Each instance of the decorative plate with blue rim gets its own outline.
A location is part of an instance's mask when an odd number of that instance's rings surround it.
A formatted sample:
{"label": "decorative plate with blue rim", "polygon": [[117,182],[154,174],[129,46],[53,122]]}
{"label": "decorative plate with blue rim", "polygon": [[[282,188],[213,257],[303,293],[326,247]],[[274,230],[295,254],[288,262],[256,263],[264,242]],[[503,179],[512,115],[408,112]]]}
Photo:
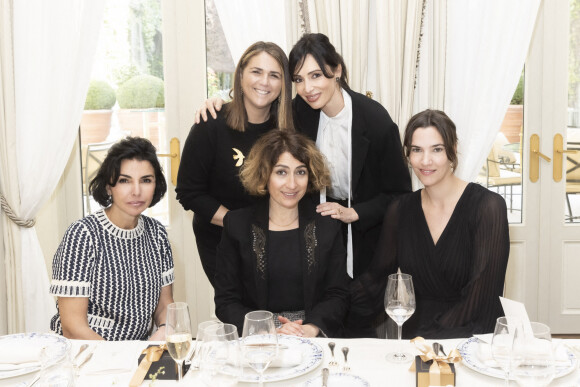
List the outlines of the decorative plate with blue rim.
{"label": "decorative plate with blue rim", "polygon": [[[473,370],[482,374],[493,377],[504,379],[505,375],[504,371],[500,368],[492,367],[482,362],[478,356],[478,347],[482,341],[475,337],[472,337],[461,342],[457,347],[463,359],[462,363]],[[565,351],[564,356],[566,360],[564,361],[565,365],[557,365],[554,378],[559,378],[568,375],[576,369],[577,363],[577,359],[573,353],[566,348],[561,349]],[[512,375],[509,379],[515,380]]]}
{"label": "decorative plate with blue rim", "polygon": [[[356,375],[344,373],[330,373],[328,380],[328,385],[335,387],[369,387],[370,385],[366,380]],[[303,386],[314,386],[318,387],[322,385],[322,376],[318,374],[318,376],[307,381]]]}
{"label": "decorative plate with blue rim", "polygon": [[[0,348],[17,348],[22,349],[27,347],[36,351],[45,348],[48,360],[47,367],[55,364],[63,359],[70,349],[71,345],[70,341],[62,336],[48,333],[20,333],[0,337]],[[0,379],[4,379],[39,371],[40,367],[40,361],[36,364],[32,364],[26,367],[15,365],[13,369],[5,369],[0,372]]]}
{"label": "decorative plate with blue rim", "polygon": [[[283,346],[287,346],[289,350],[299,350],[302,354],[301,363],[292,367],[268,368],[264,373],[263,382],[271,382],[285,380],[303,375],[315,369],[323,361],[323,350],[319,345],[306,338],[302,338],[294,336],[282,335],[278,335],[278,345]],[[250,382],[254,383],[259,381],[259,375],[252,368],[244,367],[240,382]]]}

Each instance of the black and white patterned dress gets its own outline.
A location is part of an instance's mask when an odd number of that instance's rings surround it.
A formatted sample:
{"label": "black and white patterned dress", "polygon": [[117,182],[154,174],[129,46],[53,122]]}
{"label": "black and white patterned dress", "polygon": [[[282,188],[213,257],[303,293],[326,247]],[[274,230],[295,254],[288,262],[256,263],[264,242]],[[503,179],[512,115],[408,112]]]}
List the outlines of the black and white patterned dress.
{"label": "black and white patterned dress", "polygon": [[[133,230],[124,230],[111,223],[104,211],[101,210],[73,223],[68,229],[53,259],[53,273],[50,294],[60,297],[88,297],[88,321],[90,328],[107,340],[141,340],[146,339],[159,298],[162,287],[172,284],[174,280],[173,258],[166,230],[157,220],[141,215],[136,226]],[[58,310],[56,315],[51,319],[51,330],[58,334],[62,334],[62,327]]]}

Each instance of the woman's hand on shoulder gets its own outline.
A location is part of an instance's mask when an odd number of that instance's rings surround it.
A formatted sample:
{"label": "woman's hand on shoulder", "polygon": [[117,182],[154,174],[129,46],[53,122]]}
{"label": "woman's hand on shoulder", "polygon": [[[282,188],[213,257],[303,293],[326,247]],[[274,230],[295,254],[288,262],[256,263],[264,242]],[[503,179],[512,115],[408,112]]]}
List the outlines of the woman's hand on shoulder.
{"label": "woman's hand on shoulder", "polygon": [[209,112],[214,119],[218,118],[217,117],[217,111],[220,111],[223,105],[224,101],[219,97],[213,97],[204,101],[199,108],[195,111],[195,123],[199,124],[202,118],[205,123],[208,119],[207,113]]}

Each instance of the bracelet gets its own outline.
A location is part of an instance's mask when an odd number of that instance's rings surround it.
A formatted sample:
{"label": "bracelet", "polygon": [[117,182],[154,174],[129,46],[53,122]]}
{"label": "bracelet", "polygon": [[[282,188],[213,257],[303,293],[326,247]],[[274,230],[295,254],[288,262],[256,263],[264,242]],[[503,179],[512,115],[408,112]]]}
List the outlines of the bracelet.
{"label": "bracelet", "polygon": [[160,324],[157,326],[158,329],[164,326],[166,326],[166,324],[164,323]]}

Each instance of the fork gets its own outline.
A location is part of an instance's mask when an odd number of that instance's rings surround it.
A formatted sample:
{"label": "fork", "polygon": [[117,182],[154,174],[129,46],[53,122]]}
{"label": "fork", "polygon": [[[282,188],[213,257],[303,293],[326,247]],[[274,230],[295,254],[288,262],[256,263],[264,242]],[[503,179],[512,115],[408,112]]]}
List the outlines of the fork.
{"label": "fork", "polygon": [[328,345],[331,351],[331,361],[329,361],[328,365],[331,367],[337,366],[338,364],[339,363],[335,360],[334,351],[335,347],[335,343],[333,342],[329,342]]}
{"label": "fork", "polygon": [[350,370],[350,368],[347,363],[347,356],[349,352],[349,348],[347,347],[343,347],[342,350],[342,354],[343,352],[345,362],[343,368],[341,369],[345,372],[351,371]]}

